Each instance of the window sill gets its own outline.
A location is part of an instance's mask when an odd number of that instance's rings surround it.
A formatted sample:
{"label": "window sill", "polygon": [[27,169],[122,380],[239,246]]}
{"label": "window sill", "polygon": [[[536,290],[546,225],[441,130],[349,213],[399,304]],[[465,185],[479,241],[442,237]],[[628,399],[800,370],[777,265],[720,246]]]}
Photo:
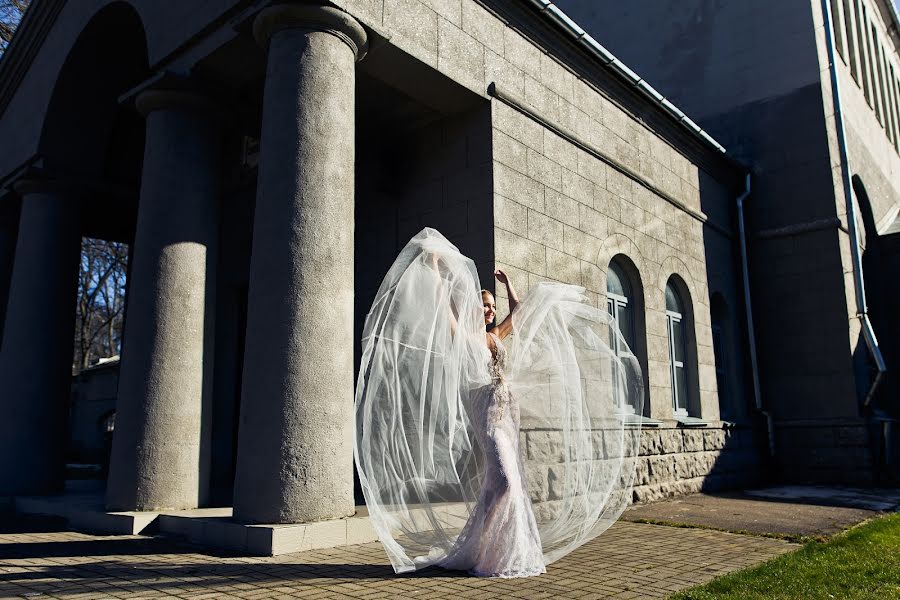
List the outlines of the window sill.
{"label": "window sill", "polygon": [[659,420],[647,417],[635,415],[628,415],[624,420],[624,424],[627,426],[649,428],[656,428],[664,424],[664,422]]}
{"label": "window sill", "polygon": [[687,416],[679,416],[675,418],[680,427],[693,428],[704,428],[710,426],[712,422],[700,418]]}

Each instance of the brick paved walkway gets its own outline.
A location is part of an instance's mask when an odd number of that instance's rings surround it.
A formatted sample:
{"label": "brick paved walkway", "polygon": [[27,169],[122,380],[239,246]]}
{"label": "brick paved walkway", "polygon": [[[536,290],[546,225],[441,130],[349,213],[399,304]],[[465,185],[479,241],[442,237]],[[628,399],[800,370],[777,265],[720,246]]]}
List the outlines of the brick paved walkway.
{"label": "brick paved walkway", "polygon": [[264,599],[298,598],[311,599],[342,598],[529,598],[657,598],[733,570],[744,568],[798,547],[785,541],[698,529],[686,529],[620,522],[600,537],[549,567],[548,575],[534,578],[507,580],[479,579],[432,569],[409,576],[395,576],[379,543],[322,551],[314,551],[269,558],[222,556],[199,553],[197,548],[165,539],[136,536],[95,536],[61,530],[53,526],[35,527],[23,520],[11,529],[22,533],[0,533],[0,597],[75,598],[216,598]]}

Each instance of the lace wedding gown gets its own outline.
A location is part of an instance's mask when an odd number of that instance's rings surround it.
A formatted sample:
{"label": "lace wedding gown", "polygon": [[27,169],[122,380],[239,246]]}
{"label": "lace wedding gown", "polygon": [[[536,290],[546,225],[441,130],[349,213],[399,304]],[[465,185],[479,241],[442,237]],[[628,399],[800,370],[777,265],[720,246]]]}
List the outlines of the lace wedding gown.
{"label": "lace wedding gown", "polygon": [[[543,282],[533,285],[511,314],[512,334],[502,342],[491,335],[493,354],[486,341],[480,282],[475,264],[436,230],[425,228],[404,247],[383,280],[364,325],[357,387],[354,456],[371,521],[396,573],[437,565],[485,576],[526,576],[544,572],[545,567],[609,528],[630,501],[641,431],[630,414],[641,414],[643,378],[613,319],[579,286]],[[536,451],[526,456],[524,444]],[[525,472],[532,487],[526,490]]]}
{"label": "lace wedding gown", "polygon": [[489,332],[493,345],[489,367],[492,383],[478,389],[473,396],[473,427],[484,461],[484,474],[481,490],[471,516],[451,549],[438,565],[450,569],[465,570],[475,575],[490,577],[520,577],[536,575],[546,572],[539,533],[526,486],[519,445],[520,409],[504,378],[508,355],[499,337]]}

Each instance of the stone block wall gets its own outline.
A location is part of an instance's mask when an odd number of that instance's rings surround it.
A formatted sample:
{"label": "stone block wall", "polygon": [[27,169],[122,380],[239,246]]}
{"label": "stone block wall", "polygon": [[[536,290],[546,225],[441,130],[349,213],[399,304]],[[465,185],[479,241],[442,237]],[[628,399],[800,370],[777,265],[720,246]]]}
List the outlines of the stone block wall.
{"label": "stone block wall", "polygon": [[[658,428],[646,428],[640,432],[640,448],[636,466],[631,500],[636,503],[646,502],[703,491],[712,491],[757,485],[764,481],[761,455],[752,429],[744,427],[718,427],[690,428],[662,426]],[[543,429],[529,429],[524,425],[520,436],[529,493],[536,506],[550,510],[562,496],[562,463],[564,459],[564,450],[560,432]],[[593,432],[599,449],[603,447],[603,432]]]}
{"label": "stone block wall", "polygon": [[778,463],[781,477],[789,481],[804,482],[828,482],[861,485],[870,485],[875,483],[877,455],[882,446],[883,432],[879,422],[873,426],[860,419],[823,419],[817,420],[786,422],[776,422],[776,443],[779,454]]}
{"label": "stone block wall", "polygon": [[369,141],[360,149],[357,162],[356,241],[356,340],[360,338],[365,319],[385,274],[401,250],[411,238],[425,227],[436,228],[475,261],[482,281],[490,280],[493,269],[493,253],[491,195],[490,128],[489,105],[485,102],[482,106],[437,120],[416,131],[406,131],[397,123],[391,140]]}
{"label": "stone block wall", "polygon": [[[614,256],[623,255],[634,265],[637,279],[631,287],[643,290],[642,304],[646,326],[646,356],[638,356],[647,374],[651,418],[671,419],[672,411],[664,291],[670,276],[677,275],[683,282],[689,306],[691,397],[694,416],[717,421],[719,416],[711,333],[704,235],[718,235],[702,224],[705,217],[689,207],[699,205],[699,189],[695,187],[699,170],[690,165],[684,180],[655,158],[653,153],[640,150],[640,136],[617,138],[614,143],[596,147],[600,152],[589,152],[554,131],[553,122],[545,124],[534,120],[533,115],[544,116],[539,108],[524,101],[529,114],[499,101],[493,102],[494,198],[495,244],[497,265],[508,272],[521,295],[540,280],[558,281],[583,286],[597,306],[605,306],[606,270]],[[677,206],[657,193],[660,189],[651,175],[631,178],[599,157],[598,153],[617,163],[614,144],[627,144],[641,165],[653,162],[658,170],[678,179],[685,188],[676,198],[683,206]],[[600,121],[592,121],[587,131],[604,127]],[[498,288],[499,306],[503,311],[504,290]]]}
{"label": "stone block wall", "polygon": [[696,428],[661,427],[642,431],[640,457],[637,464],[633,493],[635,502],[644,502],[691,493],[750,486],[760,483],[763,479],[761,456],[752,429],[743,427],[733,428],[714,427]]}
{"label": "stone block wall", "polygon": [[[852,39],[848,39],[845,31],[838,31],[835,54],[851,170],[864,181],[875,224],[881,231],[890,226],[895,217],[893,211],[900,198],[900,127],[897,123],[896,105],[900,100],[900,60],[898,54],[897,38],[887,34],[893,27],[878,6],[879,0],[866,0],[859,3],[859,10],[868,5],[866,15],[870,21],[861,30],[877,29],[880,48],[877,56],[872,56],[873,73],[866,55],[871,47],[861,43],[856,29],[860,15],[855,4],[848,13],[842,3],[837,3],[832,13],[832,20],[837,28],[849,23],[853,31]],[[820,66],[822,70],[821,87],[823,104],[830,111],[833,103],[825,43],[824,15],[817,3],[813,3]],[[833,166],[837,165],[838,149],[834,120],[827,120],[828,144]],[[845,203],[839,178],[840,171],[835,169],[835,193],[839,214],[843,215]],[[880,103],[882,91],[887,93]]]}
{"label": "stone block wall", "polygon": [[[491,82],[512,102],[495,97],[490,103],[493,249],[496,267],[506,270],[522,297],[537,281],[557,281],[584,286],[593,304],[605,307],[606,273],[610,260],[621,254],[634,266],[636,290],[640,290],[646,341],[639,357],[646,374],[648,415],[664,424],[644,433],[635,498],[640,501],[700,489],[707,479],[714,485],[737,484],[737,465],[755,465],[751,437],[721,429],[710,319],[706,237],[722,237],[715,246],[730,252],[728,210],[714,211],[717,227],[709,227],[701,205],[701,178],[706,197],[732,199],[726,185],[705,174],[680,151],[537,43],[474,0],[335,0],[337,4],[387,36],[390,43],[484,98]],[[670,276],[680,278],[688,307],[689,361],[692,415],[709,422],[708,430],[682,430],[674,423],[664,292]],[[522,434],[530,486],[536,504],[552,503],[558,494],[553,456],[560,451],[550,431],[524,429]],[[505,290],[497,289],[500,318],[506,309]],[[715,260],[734,264],[730,254]]]}

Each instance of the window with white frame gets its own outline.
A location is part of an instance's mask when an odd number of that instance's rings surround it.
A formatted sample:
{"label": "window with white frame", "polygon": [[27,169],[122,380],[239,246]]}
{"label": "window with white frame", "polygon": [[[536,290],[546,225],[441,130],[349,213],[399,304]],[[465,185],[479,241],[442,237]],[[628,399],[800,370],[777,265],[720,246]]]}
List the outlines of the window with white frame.
{"label": "window with white frame", "polygon": [[[636,305],[631,285],[622,267],[614,260],[609,266],[607,273],[607,310],[616,322],[623,337],[613,336],[611,346],[618,357],[632,357],[636,342],[634,309]],[[620,407],[626,414],[635,414],[635,407],[624,400],[624,391],[617,388],[615,393]]]}
{"label": "window with white frame", "polygon": [[688,374],[685,367],[687,360],[687,345],[684,319],[685,319],[684,306],[680,295],[670,281],[666,286],[665,292],[669,353],[670,373],[672,384],[672,394],[674,417],[687,417],[689,413],[689,401],[687,380]]}

